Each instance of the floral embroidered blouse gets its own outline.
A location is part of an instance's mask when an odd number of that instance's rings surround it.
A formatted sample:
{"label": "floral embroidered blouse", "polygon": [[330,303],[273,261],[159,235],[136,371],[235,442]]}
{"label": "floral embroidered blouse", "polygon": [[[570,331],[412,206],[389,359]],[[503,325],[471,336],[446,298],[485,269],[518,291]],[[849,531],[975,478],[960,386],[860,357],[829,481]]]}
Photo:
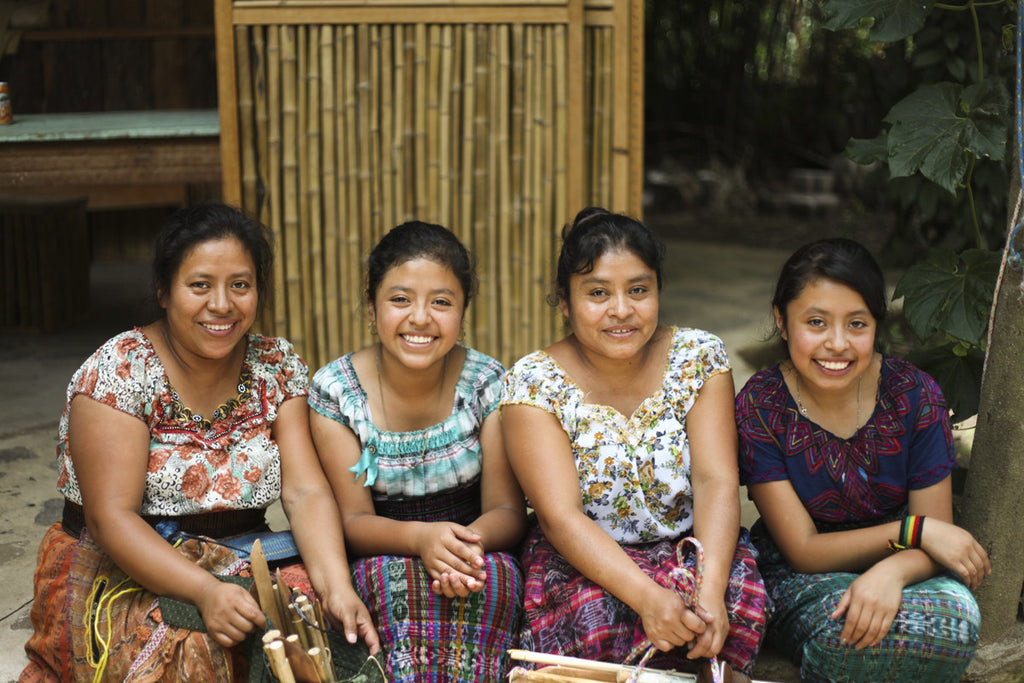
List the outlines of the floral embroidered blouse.
{"label": "floral embroidered blouse", "polygon": [[142,515],[178,516],[221,510],[266,508],[280,497],[281,489],[280,451],[270,432],[281,404],[289,398],[305,396],[308,390],[308,368],[286,339],[250,334],[237,396],[218,408],[208,419],[195,415],[179,401],[156,351],[140,327],[117,335],[105,343],[76,371],[67,389],[67,401],[59,424],[58,463],[58,489],[69,500],[81,504],[81,496],[69,451],[68,430],[71,400],[81,394],[142,420],[151,433]]}
{"label": "floral embroidered blouse", "polygon": [[580,481],[580,492],[585,513],[622,545],[675,539],[690,531],[693,524],[693,494],[690,476],[690,455],[686,427],[687,415],[704,383],[715,374],[731,370],[724,345],[717,336],[699,329],[674,328],[661,389],[643,400],[632,415],[626,416],[610,406],[588,403],[582,389],[549,354],[539,350],[517,361],[508,374],[503,385],[501,405],[530,405],[554,414],[570,439]]}

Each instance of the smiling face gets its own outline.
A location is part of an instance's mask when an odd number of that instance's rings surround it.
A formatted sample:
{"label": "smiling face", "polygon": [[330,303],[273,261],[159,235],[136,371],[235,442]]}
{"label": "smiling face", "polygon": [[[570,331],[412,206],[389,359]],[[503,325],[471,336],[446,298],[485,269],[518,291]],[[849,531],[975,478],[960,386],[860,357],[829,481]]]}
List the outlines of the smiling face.
{"label": "smiling face", "polygon": [[426,258],[414,258],[386,270],[371,306],[371,320],[375,323],[383,351],[410,369],[424,369],[443,359],[456,343],[461,331],[466,297],[459,280],[450,268]]}
{"label": "smiling face", "polygon": [[258,304],[255,266],[249,253],[238,239],[230,237],[200,242],[187,252],[165,291],[160,292],[159,300],[161,307],[165,309],[167,330],[175,351],[187,362],[191,358],[213,360],[227,358],[244,338],[254,321]]}
{"label": "smiling face", "polygon": [[591,272],[573,274],[569,279],[569,286],[565,296],[559,302],[559,306],[577,340],[585,352],[616,360],[629,360],[642,353],[658,327],[659,301],[656,272],[629,250],[619,249],[606,252],[595,260]]}
{"label": "smiling face", "polygon": [[818,391],[840,391],[847,388],[869,368],[873,358],[877,323],[861,295],[849,287],[829,279],[817,279],[808,283],[786,307],[785,317],[777,307],[774,312],[777,325],[788,348],[791,362],[806,384]]}

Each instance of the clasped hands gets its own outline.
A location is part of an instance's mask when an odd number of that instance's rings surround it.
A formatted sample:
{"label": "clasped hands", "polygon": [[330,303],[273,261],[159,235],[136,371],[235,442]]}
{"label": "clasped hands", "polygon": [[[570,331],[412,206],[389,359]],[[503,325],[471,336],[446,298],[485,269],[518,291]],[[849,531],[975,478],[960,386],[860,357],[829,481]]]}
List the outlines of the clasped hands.
{"label": "clasped hands", "polygon": [[724,602],[714,605],[710,610],[698,602],[691,610],[675,591],[657,585],[650,593],[641,606],[640,614],[645,634],[657,650],[668,651],[681,645],[689,648],[687,659],[718,656],[730,628]]}
{"label": "clasped hands", "polygon": [[433,581],[431,587],[434,593],[450,598],[465,597],[471,593],[483,590],[487,573],[482,569],[485,563],[482,537],[470,528],[451,522],[424,523],[418,539],[419,555]]}

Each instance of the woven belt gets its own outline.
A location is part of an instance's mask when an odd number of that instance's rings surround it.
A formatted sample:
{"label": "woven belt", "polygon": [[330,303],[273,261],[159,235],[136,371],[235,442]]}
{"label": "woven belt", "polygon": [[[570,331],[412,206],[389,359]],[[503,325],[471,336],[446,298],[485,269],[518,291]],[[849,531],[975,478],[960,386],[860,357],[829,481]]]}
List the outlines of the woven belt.
{"label": "woven belt", "polygon": [[[143,519],[152,526],[163,521],[175,522],[178,526],[178,530],[189,534],[205,536],[218,539],[267,529],[264,509],[247,509],[243,510],[231,510],[180,516],[164,516],[142,515]],[[86,525],[82,506],[69,500],[65,499],[62,521],[64,531],[78,539]]]}

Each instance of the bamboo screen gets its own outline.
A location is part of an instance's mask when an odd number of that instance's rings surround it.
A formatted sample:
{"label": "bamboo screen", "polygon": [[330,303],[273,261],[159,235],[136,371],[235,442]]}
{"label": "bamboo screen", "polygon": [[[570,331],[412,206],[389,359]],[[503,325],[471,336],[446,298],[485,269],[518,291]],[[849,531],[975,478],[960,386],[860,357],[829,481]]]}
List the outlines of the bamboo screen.
{"label": "bamboo screen", "polygon": [[639,215],[641,177],[640,72],[642,1],[541,0],[522,3],[405,0],[399,2],[216,0],[224,198],[258,216],[276,236],[275,302],[260,324],[265,331],[289,338],[314,370],[338,355],[371,343],[364,299],[364,259],[378,239],[392,227],[411,218],[439,223],[455,232],[476,257],[480,288],[467,314],[465,343],[510,364],[521,355],[555,341],[562,332],[560,319],[547,303],[561,228],[582,207],[591,203]]}

